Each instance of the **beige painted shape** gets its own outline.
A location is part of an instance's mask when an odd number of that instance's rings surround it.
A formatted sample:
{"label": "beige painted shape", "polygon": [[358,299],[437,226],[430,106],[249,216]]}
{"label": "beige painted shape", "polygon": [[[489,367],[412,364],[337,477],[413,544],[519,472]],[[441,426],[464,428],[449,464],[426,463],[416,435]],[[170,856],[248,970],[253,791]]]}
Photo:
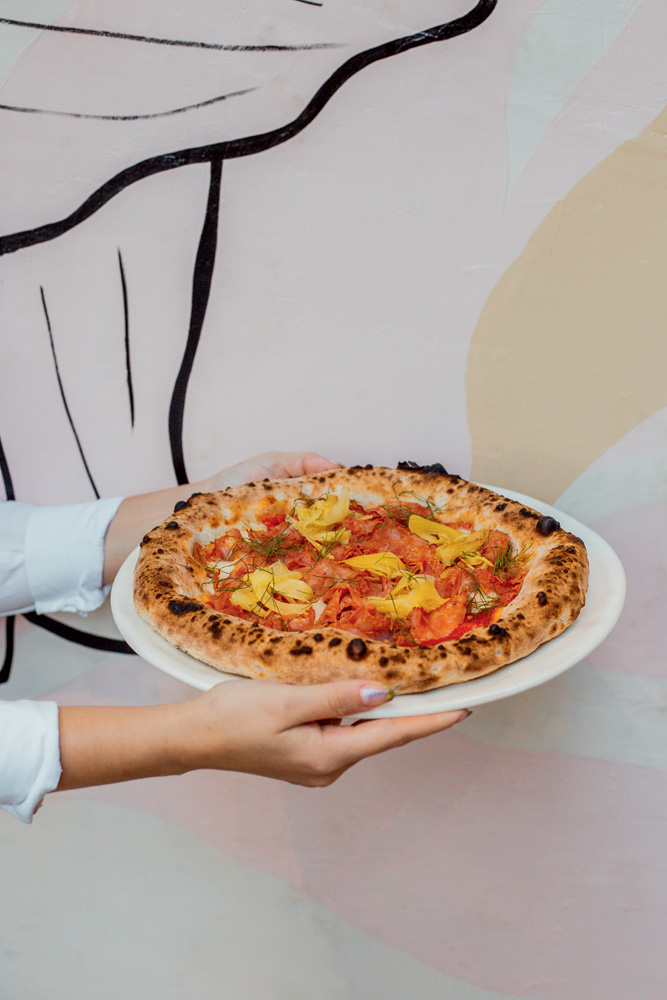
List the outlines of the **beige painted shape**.
{"label": "beige painted shape", "polygon": [[491,293],[474,333],[468,359],[467,396],[473,455],[472,478],[519,490],[552,502],[597,458],[625,434],[667,403],[667,108],[638,137],[623,144],[582,179],[548,215]]}

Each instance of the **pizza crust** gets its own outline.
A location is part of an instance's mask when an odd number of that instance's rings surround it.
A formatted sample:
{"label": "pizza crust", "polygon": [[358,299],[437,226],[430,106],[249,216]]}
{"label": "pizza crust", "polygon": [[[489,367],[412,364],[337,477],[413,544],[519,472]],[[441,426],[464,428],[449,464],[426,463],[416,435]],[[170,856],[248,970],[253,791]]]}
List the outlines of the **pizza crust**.
{"label": "pizza crust", "polygon": [[[420,467],[403,462],[398,470],[368,466],[331,470],[317,475],[288,480],[253,483],[211,494],[195,494],[187,501],[177,504],[173,516],[143,537],[135,573],[134,598],[137,611],[168,642],[214,668],[229,673],[296,684],[319,683],[344,678],[361,677],[389,684],[398,693],[418,692],[483,676],[527,655],[571,625],[584,606],[588,577],[588,561],[583,541],[562,529],[558,522],[516,502],[445,472],[442,466]],[[469,512],[475,529],[494,528],[506,532],[517,550],[530,545],[529,568],[520,593],[505,609],[496,623],[434,647],[405,647],[358,637],[336,627],[286,633],[218,612],[206,605],[201,587],[207,575],[192,553],[196,543],[206,545],[230,528],[251,521],[258,504],[270,495],[280,499],[319,495],[348,486],[351,498],[369,506],[396,501],[396,494],[404,489],[446,507],[452,521]]]}

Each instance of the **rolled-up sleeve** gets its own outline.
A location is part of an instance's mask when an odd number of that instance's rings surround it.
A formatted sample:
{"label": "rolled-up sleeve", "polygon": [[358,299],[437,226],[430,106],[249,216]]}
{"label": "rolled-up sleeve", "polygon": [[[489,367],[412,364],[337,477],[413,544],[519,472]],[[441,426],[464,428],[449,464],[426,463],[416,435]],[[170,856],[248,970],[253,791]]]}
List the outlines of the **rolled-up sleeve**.
{"label": "rolled-up sleeve", "polygon": [[0,808],[26,823],[30,823],[34,814],[46,794],[56,788],[61,774],[59,742],[58,708],[55,703],[22,700],[11,702],[0,702]]}
{"label": "rolled-up sleeve", "polygon": [[109,588],[102,585],[104,558],[104,540],[107,529],[123,498],[113,498],[77,504],[41,507],[14,501],[0,502],[0,614],[21,613],[32,610],[42,613],[65,611],[85,614],[102,605]]}

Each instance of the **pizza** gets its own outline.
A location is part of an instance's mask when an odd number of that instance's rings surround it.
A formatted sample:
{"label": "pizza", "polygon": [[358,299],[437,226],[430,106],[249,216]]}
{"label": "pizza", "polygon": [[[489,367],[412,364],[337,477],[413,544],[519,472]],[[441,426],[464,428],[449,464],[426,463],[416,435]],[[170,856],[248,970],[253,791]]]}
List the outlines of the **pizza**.
{"label": "pizza", "polygon": [[209,494],[196,494],[176,505],[173,516],[144,536],[135,569],[134,598],[138,614],[170,643],[222,672],[299,684],[359,676],[387,683],[398,693],[418,692],[483,676],[521,658],[560,633],[576,619],[585,602],[589,566],[584,543],[547,515],[446,472],[442,465],[421,466],[406,461],[394,469],[359,465],[290,480],[258,482]]}

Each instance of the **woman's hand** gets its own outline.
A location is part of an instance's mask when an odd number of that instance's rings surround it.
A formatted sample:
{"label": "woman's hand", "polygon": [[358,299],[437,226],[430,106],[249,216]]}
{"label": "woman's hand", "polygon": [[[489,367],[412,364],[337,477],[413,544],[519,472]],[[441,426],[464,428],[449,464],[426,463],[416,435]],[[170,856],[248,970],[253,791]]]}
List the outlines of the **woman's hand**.
{"label": "woman's hand", "polygon": [[468,710],[414,717],[357,721],[354,725],[339,725],[346,716],[367,711],[393,698],[393,692],[378,682],[354,680],[307,686],[292,686],[261,681],[240,680],[219,684],[184,707],[191,720],[183,732],[189,733],[184,751],[186,767],[220,768],[247,772],[309,786],[328,786],[351,766],[364,758],[448,728],[469,715]]}
{"label": "woman's hand", "polygon": [[208,491],[214,491],[251,482],[258,482],[265,478],[274,479],[283,479],[315,474],[338,467],[337,464],[315,453],[267,452],[223,470],[204,482]]}
{"label": "woman's hand", "polygon": [[451,727],[469,714],[467,710],[405,718],[368,720],[341,726],[339,720],[386,702],[393,696],[391,690],[373,681],[351,680],[301,687],[260,681],[236,680],[218,684],[208,692],[182,704],[141,707],[64,707],[60,709],[60,730],[62,773],[59,790],[204,769],[246,772],[313,787],[329,785],[354,764],[367,757]]}

